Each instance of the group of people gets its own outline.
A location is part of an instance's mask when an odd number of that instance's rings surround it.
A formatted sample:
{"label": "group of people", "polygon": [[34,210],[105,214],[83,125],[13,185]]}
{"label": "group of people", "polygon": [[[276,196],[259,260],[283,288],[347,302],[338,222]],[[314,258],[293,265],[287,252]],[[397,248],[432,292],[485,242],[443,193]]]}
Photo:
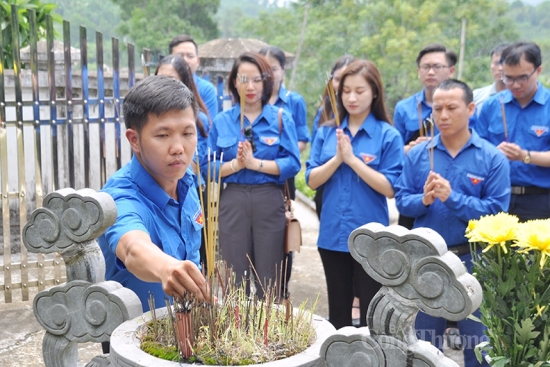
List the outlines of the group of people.
{"label": "group of people", "polygon": [[[149,294],[154,294],[159,303],[165,295],[181,295],[185,290],[209,301],[208,285],[200,270],[201,231],[205,221],[198,198],[197,172],[205,172],[208,151],[224,159],[216,161],[224,186],[219,205],[219,241],[222,258],[234,269],[238,280],[251,275],[250,263],[255,267],[256,295],[262,298],[265,285],[285,283],[282,264],[290,262],[284,253],[285,214],[283,185],[294,191],[292,179],[300,169],[300,153],[311,140],[311,152],[306,164],[306,183],[317,192],[316,200],[320,223],[318,246],[327,281],[329,320],[338,328],[352,324],[351,308],[354,297],[359,298],[360,326],[366,326],[367,307],[380,287],[349,254],[348,237],[354,229],[371,221],[389,225],[387,198],[395,198],[401,216],[400,223],[408,227],[428,227],[436,230],[471,272],[471,257],[464,233],[469,220],[507,210],[524,220],[550,217],[550,91],[536,81],[541,72],[541,52],[536,44],[521,42],[497,48],[491,55],[494,84],[476,91],[453,77],[457,56],[440,44],[429,45],[419,52],[416,63],[422,91],[396,104],[393,122],[386,110],[382,77],[374,63],[345,55],[334,63],[329,82],[335,93],[325,93],[316,115],[311,138],[307,128],[305,102],[301,96],[284,88],[285,55],[278,47],[268,47],[257,53],[243,53],[235,62],[227,80],[234,107],[218,112],[212,85],[195,75],[199,63],[197,46],[189,36],[177,36],[170,44],[171,55],[161,60],[155,74],[133,86],[123,104],[127,138],[134,153],[132,160],[110,178],[103,189],[114,197],[118,211],[117,222],[99,239],[106,261],[107,279],[116,280],[135,291],[147,311]],[[446,321],[419,313],[416,326],[420,336],[440,348]],[[458,322],[462,336],[483,336],[483,325],[470,320]],[[464,343],[465,367],[478,366],[471,343]]]}

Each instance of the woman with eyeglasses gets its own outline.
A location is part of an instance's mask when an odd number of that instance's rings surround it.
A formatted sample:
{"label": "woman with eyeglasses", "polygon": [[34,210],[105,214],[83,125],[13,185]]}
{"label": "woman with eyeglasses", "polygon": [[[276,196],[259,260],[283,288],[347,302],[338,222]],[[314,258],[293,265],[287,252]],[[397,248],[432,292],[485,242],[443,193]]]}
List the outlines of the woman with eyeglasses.
{"label": "woman with eyeglasses", "polygon": [[383,85],[378,69],[372,62],[365,60],[355,60],[343,71],[337,95],[339,127],[334,119],[320,125],[312,144],[310,157],[306,164],[306,181],[313,190],[324,185],[323,203],[318,241],[318,248],[326,276],[329,307],[329,321],[337,328],[352,325],[351,307],[355,291],[360,300],[360,326],[366,326],[366,312],[371,301],[381,285],[368,276],[361,266],[351,255],[348,249],[348,238],[353,230],[369,222],[377,222],[389,226],[389,217],[386,199],[394,196],[393,185],[401,171],[404,158],[403,143],[399,133],[392,125],[385,109]]}
{"label": "woman with eyeglasses", "polygon": [[232,266],[238,281],[245,277],[250,278],[250,265],[247,254],[257,274],[255,286],[257,295],[263,297],[266,285],[281,284],[280,274],[284,255],[285,212],[281,187],[287,179],[296,175],[300,168],[300,164],[297,135],[292,116],[269,103],[273,86],[273,75],[270,65],[263,56],[253,53],[244,53],[236,59],[228,78],[229,90],[236,104],[230,109],[218,114],[214,120],[209,135],[210,146],[218,157],[223,153],[223,163],[218,163],[223,181],[227,185],[221,196],[219,215],[219,240],[222,259]]}

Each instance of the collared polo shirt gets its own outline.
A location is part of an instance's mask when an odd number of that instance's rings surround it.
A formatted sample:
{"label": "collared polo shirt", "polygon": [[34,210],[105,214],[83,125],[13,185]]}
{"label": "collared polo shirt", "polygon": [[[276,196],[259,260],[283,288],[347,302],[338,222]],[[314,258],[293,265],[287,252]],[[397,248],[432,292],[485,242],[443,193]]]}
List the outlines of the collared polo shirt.
{"label": "collared polo shirt", "polygon": [[144,168],[134,154],[131,161],[111,176],[101,191],[108,193],[112,196],[116,204],[118,213],[116,221],[98,240],[106,261],[106,279],[116,281],[135,292],[141,300],[144,311],[149,309],[147,301],[151,292],[155,297],[156,305],[164,305],[165,294],[160,283],[150,283],[142,281],[128,271],[123,263],[116,256],[116,248],[121,237],[126,233],[133,230],[140,230],[149,234],[153,243],[165,253],[179,260],[189,260],[199,266],[199,250],[201,242],[201,232],[203,225],[203,216],[197,193],[194,187],[194,176],[190,169],[186,173],[183,178],[179,180],[177,188],[178,196],[177,201],[170,197]]}
{"label": "collared polo shirt", "polygon": [[[501,109],[501,100],[504,105],[509,142],[518,144],[522,149],[530,151],[550,151],[550,90],[546,88],[539,82],[537,90],[532,100],[523,108],[513,97],[512,93],[508,90],[503,91],[488,99],[485,103],[479,115],[476,131],[484,138],[496,146],[505,141],[504,128]],[[550,167],[542,167],[531,164],[525,164],[521,161],[510,161],[511,182],[512,186],[533,186],[550,189]]]}
{"label": "collared polo shirt", "polygon": [[[440,135],[436,136],[433,141],[423,142],[411,148],[406,156],[402,174],[396,184],[396,202],[399,212],[404,215],[415,218],[414,228],[423,227],[431,228],[441,235],[449,247],[455,246],[468,242],[464,235],[469,220],[478,219],[482,216],[508,210],[510,199],[509,163],[505,156],[491,144],[480,137],[475,131],[471,130],[472,135],[467,143],[454,158],[450,155],[440,139]],[[429,148],[434,145],[434,172],[438,173],[450,183],[452,191],[445,203],[438,199],[427,207],[422,203],[423,189],[430,170]]]}
{"label": "collared polo shirt", "polygon": [[[273,175],[253,170],[243,169],[224,178],[224,182],[247,185],[266,184],[273,183],[282,185],[287,179],[295,176],[300,170],[300,162],[297,137],[294,122],[288,112],[283,109],[282,119],[282,131],[279,131],[278,113],[279,108],[267,103],[255,121],[251,122],[244,116],[244,128],[251,125],[254,142],[257,150],[254,154],[255,159],[274,160],[280,169],[280,175]],[[219,159],[223,152],[223,161],[228,162],[237,157],[238,143],[246,140],[240,126],[240,103],[217,115],[209,134],[209,143],[212,150],[216,153],[219,167]]]}
{"label": "collared polo shirt", "polygon": [[[368,222],[378,222],[389,226],[389,217],[386,197],[373,189],[360,178],[351,167],[343,162],[324,184],[323,202],[317,247],[329,250],[343,252],[349,252],[348,245],[348,238],[352,231]],[[388,181],[393,186],[401,171],[404,156],[403,143],[398,131],[389,123],[376,119],[373,115],[369,114],[355,136],[351,136],[348,126],[348,117],[344,119],[341,124],[342,129],[350,138],[354,154],[370,167],[380,173],[384,174]],[[309,181],[309,177],[312,170],[324,164],[336,155],[337,144],[336,133],[336,127],[324,126],[319,127],[312,145],[309,159],[306,164],[306,181]]]}

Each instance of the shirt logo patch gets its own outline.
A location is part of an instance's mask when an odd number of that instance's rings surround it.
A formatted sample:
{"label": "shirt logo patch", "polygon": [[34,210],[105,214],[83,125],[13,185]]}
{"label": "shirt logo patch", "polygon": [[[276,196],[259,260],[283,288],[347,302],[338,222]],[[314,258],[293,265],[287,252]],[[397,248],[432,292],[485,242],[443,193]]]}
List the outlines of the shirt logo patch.
{"label": "shirt logo patch", "polygon": [[370,154],[364,153],[360,153],[360,155],[363,160],[365,164],[368,164],[373,161],[377,158],[377,156]]}
{"label": "shirt logo patch", "polygon": [[548,132],[548,127],[544,126],[537,126],[533,125],[532,127],[531,125],[531,130],[535,132],[535,134],[539,137],[544,134]]}
{"label": "shirt logo patch", "polygon": [[261,138],[263,142],[270,146],[277,142],[278,141],[278,137],[263,137]]}
{"label": "shirt logo patch", "polygon": [[485,180],[483,179],[485,178],[477,176],[468,173],[467,176],[470,180],[473,185],[476,185]]}
{"label": "shirt logo patch", "polygon": [[193,220],[200,225],[204,225],[204,217],[201,209],[199,208],[195,214],[194,215]]}

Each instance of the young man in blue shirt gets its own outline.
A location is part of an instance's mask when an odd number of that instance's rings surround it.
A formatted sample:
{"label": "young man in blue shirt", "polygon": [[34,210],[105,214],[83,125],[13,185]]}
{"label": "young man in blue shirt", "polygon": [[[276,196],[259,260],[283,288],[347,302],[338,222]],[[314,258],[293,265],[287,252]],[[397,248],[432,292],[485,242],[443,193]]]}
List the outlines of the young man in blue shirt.
{"label": "young man in blue shirt", "polygon": [[[509,180],[509,164],[505,156],[488,142],[480,138],[474,130],[469,128],[469,117],[474,114],[475,108],[471,89],[464,83],[450,78],[442,83],[435,89],[433,96],[433,116],[440,133],[431,140],[423,142],[410,149],[406,157],[402,173],[396,184],[396,203],[400,212],[415,219],[414,227],[428,227],[439,233],[445,241],[450,251],[458,255],[471,273],[472,267],[470,247],[464,235],[470,219],[479,219],[482,215],[495,214],[508,209],[510,197]],[[473,349],[483,336],[483,324],[468,319],[457,322],[463,340],[465,367],[479,366]],[[416,327],[420,337],[433,343],[442,351],[442,336],[446,326],[446,320],[432,317],[420,312],[417,316]],[[485,362],[481,366],[489,366]],[[479,316],[479,310],[474,313]]]}
{"label": "young man in blue shirt", "polygon": [[200,64],[200,59],[198,56],[198,46],[191,36],[183,34],[173,38],[169,45],[169,52],[171,55],[178,54],[182,55],[182,56],[188,64],[192,72],[199,94],[207,109],[209,117],[213,120],[218,112],[218,107],[216,90],[213,84],[195,74]]}
{"label": "young man in blue shirt", "polygon": [[518,216],[521,221],[550,218],[550,90],[546,88],[537,80],[542,71],[542,58],[540,48],[533,42],[516,42],[502,51],[501,59],[503,66],[502,80],[508,89],[488,99],[480,112],[476,129],[482,137],[494,144],[509,159],[511,167],[511,202],[509,212]]}
{"label": "young man in blue shirt", "polygon": [[200,242],[203,219],[201,208],[190,167],[197,144],[197,134],[195,121],[198,111],[198,105],[192,92],[182,82],[163,76],[151,76],[135,85],[124,99],[123,109],[126,126],[126,135],[134,154],[131,161],[114,174],[101,190],[113,196],[118,212],[117,220],[98,240],[106,261],[106,279],[117,281],[137,294],[145,311],[149,309],[147,300],[150,294],[154,295],[156,304],[163,305],[165,296],[182,295],[185,291],[192,292],[201,300],[209,300],[208,286],[198,267]]}

